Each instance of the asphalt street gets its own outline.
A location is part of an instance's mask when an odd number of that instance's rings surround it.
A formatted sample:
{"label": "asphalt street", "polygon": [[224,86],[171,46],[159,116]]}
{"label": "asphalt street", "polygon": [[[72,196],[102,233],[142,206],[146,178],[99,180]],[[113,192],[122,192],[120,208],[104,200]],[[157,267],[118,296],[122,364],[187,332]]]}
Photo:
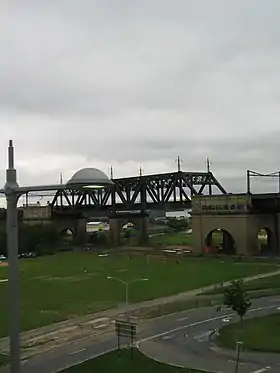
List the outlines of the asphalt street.
{"label": "asphalt street", "polygon": [[[227,311],[217,315],[216,308],[211,307],[206,309],[200,309],[195,312],[186,312],[168,317],[168,322],[169,330],[158,334],[150,338],[145,338],[139,345],[140,351],[151,357],[163,362],[180,366],[186,366],[190,368],[199,369],[207,371],[225,373],[234,373],[236,366],[236,351],[231,351],[223,350],[215,346],[215,338],[211,337],[211,333],[229,322],[239,321],[235,314]],[[241,351],[239,368],[238,373],[273,373],[280,372],[280,355],[274,354],[264,354],[246,353]],[[280,312],[280,297],[275,298],[269,298],[255,301],[246,318],[261,316],[271,313]],[[176,320],[178,325],[176,328]]]}
{"label": "asphalt street", "polygon": [[[235,373],[235,366],[236,352],[221,350],[216,348],[210,334],[225,324],[237,320],[234,314],[228,310],[224,310],[218,313],[216,307],[208,307],[185,311],[175,314],[164,316],[141,324],[137,340],[139,349],[149,356],[163,362],[216,372],[227,373]],[[94,338],[88,338],[68,344],[33,357],[23,362],[22,373],[55,373],[68,367],[110,351],[116,349],[117,343],[116,336],[110,333]],[[239,373],[275,373],[280,371],[280,355],[272,354],[252,354],[241,352]],[[280,296],[254,300],[250,311],[246,317],[254,317],[276,312],[280,312]],[[3,368],[0,372],[6,372]]]}

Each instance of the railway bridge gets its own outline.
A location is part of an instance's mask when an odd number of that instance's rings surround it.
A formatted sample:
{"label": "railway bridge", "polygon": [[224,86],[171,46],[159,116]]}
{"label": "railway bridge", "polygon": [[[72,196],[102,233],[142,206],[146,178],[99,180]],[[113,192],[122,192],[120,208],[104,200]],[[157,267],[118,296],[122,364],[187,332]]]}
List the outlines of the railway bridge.
{"label": "railway bridge", "polygon": [[[124,225],[129,222],[134,224],[139,234],[139,244],[143,245],[148,242],[148,234],[147,225],[151,211],[173,211],[187,209],[192,209],[192,218],[193,252],[202,253],[211,251],[242,255],[260,255],[260,246],[258,240],[260,232],[266,236],[265,248],[271,255],[279,255],[280,219],[280,193],[251,194],[249,179],[246,193],[236,194],[227,193],[223,187],[211,172],[185,172],[179,171],[171,173],[149,175],[126,178],[114,179],[114,185],[112,189],[97,189],[77,191],[73,190],[59,190],[52,195],[48,194],[36,194],[37,197],[48,196],[50,200],[47,206],[29,206],[28,201],[31,193],[26,196],[26,206],[20,209],[19,219],[23,222],[29,224],[44,224],[53,223],[61,233],[71,229],[74,237],[80,241],[85,238],[87,222],[101,216],[108,218],[110,225],[110,237],[112,246],[118,246],[120,242],[120,233]],[[215,242],[215,232],[219,232],[221,237],[219,243]],[[5,219],[5,211],[1,210],[0,219]],[[247,177],[251,171],[247,171]]]}
{"label": "railway bridge", "polygon": [[[87,221],[105,215],[110,221],[110,232],[112,245],[117,246],[120,242],[120,233],[123,226],[128,222],[134,223],[139,233],[139,244],[144,244],[148,242],[147,224],[151,211],[171,211],[191,209],[193,197],[201,195],[224,194],[228,193],[211,172],[189,172],[177,171],[177,172],[139,176],[115,179],[113,188],[78,190],[58,190],[54,195],[48,194],[34,194],[30,193],[25,196],[26,202],[23,211],[23,221],[30,224],[39,223],[55,222],[57,229],[63,231],[69,228],[77,238],[85,234]],[[47,206],[29,206],[28,202],[31,195],[39,197],[47,196],[50,200]]]}

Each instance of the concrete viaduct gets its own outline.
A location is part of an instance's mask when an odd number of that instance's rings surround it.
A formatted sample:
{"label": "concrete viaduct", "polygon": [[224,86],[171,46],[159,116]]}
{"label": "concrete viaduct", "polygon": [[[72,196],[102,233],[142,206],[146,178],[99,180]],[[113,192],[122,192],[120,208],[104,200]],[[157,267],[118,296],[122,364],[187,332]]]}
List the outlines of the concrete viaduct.
{"label": "concrete viaduct", "polygon": [[[51,206],[44,206],[37,205],[20,208],[23,212],[21,221],[26,224],[54,224],[58,231],[62,234],[68,230],[70,230],[73,234],[74,240],[81,242],[85,241],[87,233],[86,231],[86,227],[89,217],[84,214],[74,215],[68,214],[64,216],[53,216]],[[139,235],[138,238],[139,245],[144,245],[148,243],[148,221],[149,213],[133,211],[132,213],[122,212],[118,214],[113,214],[109,217],[110,231],[110,242],[112,246],[120,246],[120,233],[124,225],[129,222],[133,223]]]}
{"label": "concrete viaduct", "polygon": [[240,255],[258,255],[260,252],[258,237],[260,231],[265,232],[267,237],[267,248],[270,254],[275,255],[279,255],[280,217],[280,194],[255,194],[247,193],[245,194],[232,194],[212,196],[197,196],[192,199],[192,205],[193,252],[199,253],[213,246],[213,233],[219,231],[223,234],[223,241],[222,246],[225,253]]}
{"label": "concrete viaduct", "polygon": [[[263,194],[255,195],[248,193],[242,194],[234,194],[203,196],[192,196],[192,248],[194,253],[202,253],[209,249],[214,247],[213,238],[213,234],[218,231],[222,234],[223,238],[220,244],[222,251],[227,254],[246,255],[255,255],[259,254],[260,250],[258,242],[258,235],[261,229],[267,234],[267,243],[270,253],[274,255],[279,255],[280,219],[280,194]],[[57,228],[60,232],[71,230],[74,237],[81,241],[85,240],[88,217],[79,215],[52,216],[51,206],[29,206],[23,208],[22,221],[28,224],[45,224],[54,223]],[[148,213],[135,211],[134,213],[129,213],[123,212],[109,217],[110,229],[110,241],[112,246],[119,246],[120,242],[120,233],[123,226],[128,222],[132,222],[139,233],[139,244],[144,245],[148,243]]]}

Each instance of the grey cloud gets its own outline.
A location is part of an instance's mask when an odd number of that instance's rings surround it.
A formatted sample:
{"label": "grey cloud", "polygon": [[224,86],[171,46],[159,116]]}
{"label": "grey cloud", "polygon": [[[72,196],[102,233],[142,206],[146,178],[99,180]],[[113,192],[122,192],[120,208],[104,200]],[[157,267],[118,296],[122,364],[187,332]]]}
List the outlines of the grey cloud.
{"label": "grey cloud", "polygon": [[[149,173],[173,170],[177,167],[175,160],[178,155],[183,159],[183,168],[187,170],[204,170],[206,156],[211,158],[214,171],[231,191],[245,190],[245,169],[274,171],[279,168],[278,140],[279,136],[280,65],[279,30],[280,6],[279,0],[253,0],[229,2],[222,0],[173,0],[144,0],[140,2],[104,0],[24,1],[14,0],[3,7],[0,16],[2,30],[0,36],[1,59],[0,64],[0,110],[1,148],[5,149],[9,137],[15,138],[18,163],[22,182],[27,183],[56,180],[61,169],[68,176],[73,170],[84,165],[97,165],[107,172],[110,165],[114,165],[119,176],[137,173],[140,165]],[[5,169],[5,150],[0,158]],[[0,170],[0,178],[4,183],[4,173]]]}

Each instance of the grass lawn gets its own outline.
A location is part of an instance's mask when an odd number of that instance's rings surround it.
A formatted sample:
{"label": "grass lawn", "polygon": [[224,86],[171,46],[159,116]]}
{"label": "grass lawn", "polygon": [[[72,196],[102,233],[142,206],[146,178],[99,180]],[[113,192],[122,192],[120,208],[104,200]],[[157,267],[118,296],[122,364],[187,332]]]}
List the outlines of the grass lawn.
{"label": "grass lawn", "polygon": [[182,300],[175,301],[168,303],[163,303],[159,305],[146,309],[142,309],[135,313],[134,314],[142,319],[150,319],[161,316],[183,311],[190,309],[193,309],[201,307],[207,307],[221,304],[221,296],[207,296],[203,297],[201,296],[194,299]]}
{"label": "grass lawn", "polygon": [[249,290],[257,290],[275,288],[280,288],[280,274],[278,275],[277,275],[266,278],[255,280],[251,282],[246,283],[246,288]]}
{"label": "grass lawn", "polygon": [[150,237],[150,244],[169,245],[185,245],[190,246],[192,243],[192,236],[191,234],[183,233],[177,232],[179,233],[167,233],[156,235]]}
{"label": "grass lawn", "polygon": [[5,365],[9,362],[9,357],[8,355],[0,354],[0,366]]}
{"label": "grass lawn", "polygon": [[242,324],[238,323],[231,324],[226,326],[221,329],[220,334],[217,339],[219,345],[230,348],[236,348],[236,340],[244,341],[243,350],[254,351],[275,352],[280,353],[280,336],[279,332],[280,328],[280,314],[278,313],[246,320]]}
{"label": "grass lawn", "polygon": [[[106,276],[113,276],[128,280],[145,277],[150,281],[137,282],[130,285],[129,297],[130,302],[137,302],[170,295],[219,282],[270,271],[278,268],[273,265],[259,262],[251,263],[235,263],[231,260],[225,262],[218,259],[198,258],[180,258],[180,265],[175,264],[177,257],[168,259],[167,263],[151,260],[148,265],[144,254],[134,255],[130,258],[126,255],[110,255],[106,257],[101,257],[94,253],[65,253],[33,259],[25,259],[20,261],[21,301],[21,327],[23,331],[60,321],[76,316],[83,315],[114,307],[124,302],[125,294],[124,285],[114,280],[107,280]],[[8,335],[7,283],[0,283],[0,336]],[[7,278],[7,268],[0,266],[0,279]]]}
{"label": "grass lawn", "polygon": [[[150,239],[150,243],[153,244],[166,245],[166,246],[170,245],[174,245],[191,246],[192,244],[192,235],[191,233],[181,232],[173,232],[169,233],[166,233],[157,235],[153,235]],[[222,243],[223,239],[222,233],[218,231],[214,231],[212,237],[212,243],[214,246]]]}
{"label": "grass lawn", "polygon": [[[192,235],[188,233],[182,232],[173,232],[169,233],[165,233],[153,234],[149,239],[150,244],[153,245],[164,245],[162,246],[174,245],[191,246],[192,242]],[[130,237],[132,238],[127,239],[123,237],[121,239],[121,244],[125,246],[129,245],[130,246],[138,245],[138,239],[136,238],[137,234],[137,231],[134,231],[134,236]]]}
{"label": "grass lawn", "polygon": [[[261,290],[272,289],[279,289],[280,292],[280,275],[275,275],[270,277],[255,280],[248,282],[245,283],[246,289],[249,291]],[[218,288],[210,291],[205,292],[205,294],[218,294],[223,293],[224,289],[222,288]]]}
{"label": "grass lawn", "polygon": [[67,369],[60,372],[61,373],[108,373],[112,372],[119,373],[144,373],[198,373],[203,371],[192,370],[185,368],[181,368],[175,367],[160,363],[148,358],[142,354],[138,350],[134,350],[134,355],[132,360],[132,358],[130,350],[122,350],[119,356],[117,351],[112,352]]}

